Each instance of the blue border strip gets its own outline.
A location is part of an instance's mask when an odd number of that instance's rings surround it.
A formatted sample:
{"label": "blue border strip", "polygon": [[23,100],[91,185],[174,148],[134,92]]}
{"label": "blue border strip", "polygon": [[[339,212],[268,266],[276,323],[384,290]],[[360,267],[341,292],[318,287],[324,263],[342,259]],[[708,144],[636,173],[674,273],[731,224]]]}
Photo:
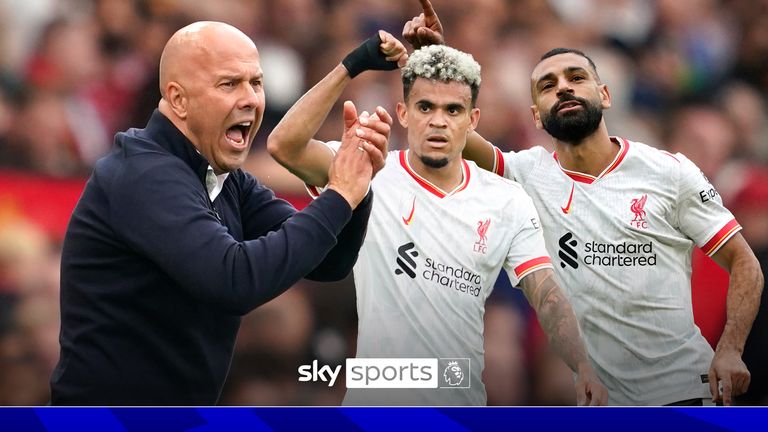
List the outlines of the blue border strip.
{"label": "blue border strip", "polygon": [[443,432],[454,432],[496,429],[523,431],[528,430],[541,430],[646,432],[658,430],[693,431],[752,431],[762,429],[768,422],[768,408],[730,407],[663,407],[641,408],[615,407],[588,408],[570,407],[557,408],[547,407],[412,408],[303,407],[209,407],[187,408],[93,408],[29,407],[29,408],[0,408],[0,423],[3,431],[43,431],[48,432],[71,431],[127,432],[176,431],[206,432],[211,431],[239,431],[276,432],[297,430],[316,431],[347,431],[437,430]]}

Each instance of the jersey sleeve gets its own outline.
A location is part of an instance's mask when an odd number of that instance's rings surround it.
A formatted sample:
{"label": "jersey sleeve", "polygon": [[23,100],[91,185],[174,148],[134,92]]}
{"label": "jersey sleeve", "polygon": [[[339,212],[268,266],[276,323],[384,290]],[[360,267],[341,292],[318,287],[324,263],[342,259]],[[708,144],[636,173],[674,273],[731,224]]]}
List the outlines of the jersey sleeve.
{"label": "jersey sleeve", "polygon": [[732,214],[723,204],[719,194],[699,168],[682,154],[678,153],[674,156],[680,161],[679,189],[677,216],[681,231],[696,243],[706,255],[711,256],[715,253],[734,235],[742,229]]}
{"label": "jersey sleeve", "polygon": [[[326,188],[323,186],[318,186],[312,185],[305,183],[305,188],[307,192],[312,199],[316,199]],[[331,151],[334,157],[338,151],[340,147],[341,143],[340,141],[329,141],[327,142],[323,142]]]}
{"label": "jersey sleeve", "polygon": [[553,268],[552,263],[545,247],[545,242],[538,214],[530,197],[521,190],[514,209],[510,209],[509,214],[513,214],[515,220],[508,224],[515,231],[512,236],[504,267],[513,286],[517,286],[524,277],[537,270],[544,268]]}
{"label": "jersey sleeve", "polygon": [[533,148],[516,152],[512,151],[506,152],[502,152],[498,147],[494,146],[494,167],[493,172],[498,175],[522,184],[526,183],[534,167],[539,163],[543,153],[548,154],[546,150],[538,146]]}

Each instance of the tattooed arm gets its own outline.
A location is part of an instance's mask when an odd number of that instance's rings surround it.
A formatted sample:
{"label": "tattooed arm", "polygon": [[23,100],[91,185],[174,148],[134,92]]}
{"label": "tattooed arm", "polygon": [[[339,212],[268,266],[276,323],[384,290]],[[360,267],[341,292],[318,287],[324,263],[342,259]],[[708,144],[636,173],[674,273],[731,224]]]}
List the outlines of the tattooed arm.
{"label": "tattooed arm", "polygon": [[[727,316],[725,327],[717,345],[709,372],[710,389],[715,402],[721,402],[725,405],[731,405],[733,396],[739,395],[747,391],[751,379],[751,375],[741,357],[746,341],[759,308],[764,281],[759,262],[741,234],[737,233],[720,248],[712,257],[719,265],[730,272],[730,281],[726,300]],[[718,388],[718,383],[722,384],[722,391]]]}
{"label": "tattooed arm", "polygon": [[577,375],[575,385],[578,405],[605,405],[607,401],[607,391],[596,375],[589,361],[575,314],[571,305],[564,293],[555,280],[553,270],[547,268],[533,272],[521,280],[522,289],[528,301],[536,312],[541,326],[548,338],[550,345],[554,350]]}

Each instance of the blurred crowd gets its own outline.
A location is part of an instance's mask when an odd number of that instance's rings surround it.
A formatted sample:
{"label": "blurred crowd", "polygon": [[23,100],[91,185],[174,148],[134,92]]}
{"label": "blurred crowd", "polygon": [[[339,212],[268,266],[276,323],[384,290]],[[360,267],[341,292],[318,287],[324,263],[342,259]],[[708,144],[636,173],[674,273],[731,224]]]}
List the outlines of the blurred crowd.
{"label": "blurred crowd", "polygon": [[[530,114],[530,72],[541,54],[556,46],[581,48],[595,60],[599,73],[611,92],[613,105],[606,113],[610,133],[689,156],[707,175],[744,228],[743,234],[768,271],[768,0],[432,0],[445,27],[447,44],[473,54],[483,67],[479,132],[504,150],[520,150],[536,145],[551,147],[547,135],[536,130]],[[96,160],[109,150],[114,132],[144,125],[159,99],[157,66],[164,43],[175,30],[194,20],[216,20],[233,24],[251,36],[260,50],[268,108],[246,169],[286,198],[304,199],[302,184],[270,159],[265,149],[266,136],[293,102],[363,40],[382,28],[399,37],[404,23],[421,11],[417,0],[0,0],[0,172],[21,172],[44,178],[86,178]],[[354,355],[357,319],[352,278],[338,284],[302,283],[244,318],[236,353],[221,403],[236,405],[337,405],[343,396],[344,378],[334,386],[298,382],[297,366],[314,360],[333,366]],[[61,238],[8,205],[0,193],[0,405],[41,405],[48,401],[48,377],[58,357],[58,269]],[[486,381],[489,405],[573,404],[570,372],[549,353],[524,298],[502,276],[486,308]],[[397,72],[367,72],[356,78],[342,97],[369,111],[379,104],[392,113],[402,91]],[[762,310],[745,357],[764,366],[768,326]],[[765,367],[752,367],[754,392],[741,404],[768,404]],[[342,129],[341,108],[333,111],[320,134],[321,139],[339,138]],[[401,148],[405,142],[402,128],[395,126],[389,147]]]}

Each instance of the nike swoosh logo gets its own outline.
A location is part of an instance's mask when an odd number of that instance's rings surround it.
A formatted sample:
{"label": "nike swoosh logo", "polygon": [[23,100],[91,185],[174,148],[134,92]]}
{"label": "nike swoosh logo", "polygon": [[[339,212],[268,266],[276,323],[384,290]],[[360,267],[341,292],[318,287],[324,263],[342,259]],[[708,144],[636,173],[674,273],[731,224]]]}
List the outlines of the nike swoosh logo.
{"label": "nike swoosh logo", "polygon": [[415,195],[412,203],[412,207],[409,214],[407,218],[406,217],[402,217],[402,219],[405,224],[406,225],[410,225],[413,219],[414,214],[415,210]]}
{"label": "nike swoosh logo", "polygon": [[572,186],[568,200],[568,201],[565,207],[561,207],[562,212],[565,214],[569,214],[571,210],[571,208],[573,196],[575,185],[575,183],[572,183]]}

